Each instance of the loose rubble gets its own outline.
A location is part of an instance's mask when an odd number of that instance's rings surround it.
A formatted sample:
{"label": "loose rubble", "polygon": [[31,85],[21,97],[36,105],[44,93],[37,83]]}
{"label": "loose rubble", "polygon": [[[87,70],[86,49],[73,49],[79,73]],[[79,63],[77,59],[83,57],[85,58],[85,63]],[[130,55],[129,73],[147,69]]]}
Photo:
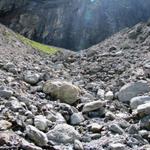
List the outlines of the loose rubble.
{"label": "loose rubble", "polygon": [[[60,51],[56,54],[51,56],[42,53],[26,45],[16,38],[16,34],[0,24],[0,149],[47,150],[109,150],[149,150],[150,138],[150,78],[149,74],[150,50],[149,48],[150,44],[150,27],[145,23],[141,23],[130,29],[127,29],[116,34],[103,42],[88,49],[77,53],[65,50]],[[140,26],[141,30],[137,35],[137,26]]]}

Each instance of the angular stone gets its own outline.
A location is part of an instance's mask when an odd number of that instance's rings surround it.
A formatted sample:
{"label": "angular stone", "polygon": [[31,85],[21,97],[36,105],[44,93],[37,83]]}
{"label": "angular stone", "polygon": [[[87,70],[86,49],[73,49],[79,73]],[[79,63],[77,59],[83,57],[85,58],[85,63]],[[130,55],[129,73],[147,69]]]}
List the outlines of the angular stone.
{"label": "angular stone", "polygon": [[74,143],[74,139],[75,140],[77,139],[78,141],[81,137],[81,135],[74,129],[75,128],[67,124],[58,124],[53,128],[55,129],[50,130],[47,134],[48,139],[53,141],[54,142],[61,144],[60,143],[64,144],[69,143]]}
{"label": "angular stone", "polygon": [[83,113],[93,111],[98,109],[103,108],[104,104],[105,103],[99,100],[97,101],[90,102],[85,104],[82,110]]}
{"label": "angular stone", "polygon": [[122,134],[124,133],[124,131],[120,126],[116,124],[113,124],[109,126],[109,130],[115,133]]}
{"label": "angular stone", "polygon": [[113,100],[114,96],[112,91],[108,91],[105,95],[105,99],[108,100]]}
{"label": "angular stone", "polygon": [[30,139],[34,141],[35,144],[39,146],[43,146],[47,145],[48,141],[47,137],[45,133],[39,130],[35,127],[30,125],[29,124],[26,128],[26,133]]}
{"label": "angular stone", "polygon": [[45,131],[47,129],[48,125],[48,121],[45,116],[41,115],[37,115],[39,116],[35,116],[34,121],[34,123],[35,127],[42,131]]}
{"label": "angular stone", "polygon": [[12,123],[5,120],[0,120],[0,128],[1,132],[3,130],[9,129],[12,125]]}
{"label": "angular stone", "polygon": [[3,87],[0,87],[0,97],[7,99],[8,99],[13,95],[13,91],[11,90],[9,90]]}
{"label": "angular stone", "polygon": [[129,83],[123,86],[120,90],[118,94],[118,97],[120,101],[124,102],[128,102],[134,97],[138,96],[139,94],[143,94],[149,92],[150,90],[150,88],[147,82],[145,81],[139,81],[137,82]]}
{"label": "angular stone", "polygon": [[84,121],[84,117],[83,117],[82,113],[75,113],[73,114],[72,114],[70,119],[71,121],[69,122],[73,125],[77,125]]}
{"label": "angular stone", "polygon": [[54,98],[60,99],[60,101],[65,103],[72,104],[76,102],[77,101],[80,94],[80,89],[76,86],[70,83],[69,82],[56,80],[57,81],[50,81],[50,80],[46,82],[43,88],[44,93],[49,94],[53,97],[56,97]]}

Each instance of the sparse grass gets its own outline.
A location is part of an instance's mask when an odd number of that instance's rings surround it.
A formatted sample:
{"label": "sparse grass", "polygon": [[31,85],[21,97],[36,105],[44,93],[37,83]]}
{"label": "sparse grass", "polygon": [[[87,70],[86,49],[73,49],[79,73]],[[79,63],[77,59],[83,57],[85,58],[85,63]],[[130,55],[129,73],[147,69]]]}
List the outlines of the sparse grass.
{"label": "sparse grass", "polygon": [[51,55],[57,53],[59,50],[60,49],[52,46],[50,46],[43,44],[39,43],[24,37],[24,36],[18,34],[17,36],[19,40],[21,40],[23,43],[28,45],[31,46],[31,47],[43,52]]}

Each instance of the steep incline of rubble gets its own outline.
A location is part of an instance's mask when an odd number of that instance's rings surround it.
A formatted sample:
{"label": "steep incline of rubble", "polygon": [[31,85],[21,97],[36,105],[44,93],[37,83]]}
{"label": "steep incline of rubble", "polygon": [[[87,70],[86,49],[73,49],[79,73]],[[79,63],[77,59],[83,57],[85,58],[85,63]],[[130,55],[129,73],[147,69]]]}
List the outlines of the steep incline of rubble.
{"label": "steep incline of rubble", "polygon": [[60,50],[54,55],[48,55],[38,51],[20,40],[16,34],[2,25],[0,25],[0,149],[9,149],[14,150],[18,149],[29,150],[95,150],[150,150],[150,138],[150,23],[141,23],[130,29],[126,29],[118,33],[106,40],[86,50],[76,53],[65,50]]}

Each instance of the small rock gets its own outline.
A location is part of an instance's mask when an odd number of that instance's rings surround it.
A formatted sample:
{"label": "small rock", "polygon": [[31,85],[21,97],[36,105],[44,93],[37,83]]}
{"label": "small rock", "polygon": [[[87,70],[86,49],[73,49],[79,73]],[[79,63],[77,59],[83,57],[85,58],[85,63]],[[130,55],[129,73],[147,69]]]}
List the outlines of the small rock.
{"label": "small rock", "polygon": [[110,150],[125,150],[125,145],[120,143],[113,143],[109,145]]}
{"label": "small rock", "polygon": [[4,69],[8,71],[8,72],[17,73],[17,69],[15,65],[13,63],[9,62],[8,63],[4,65]]}
{"label": "small rock", "polygon": [[39,116],[35,116],[34,121],[34,123],[35,127],[42,131],[45,131],[47,129],[48,125],[48,121],[45,116],[41,115],[37,115]]}
{"label": "small rock", "polygon": [[120,126],[116,124],[113,124],[109,126],[109,130],[115,133],[122,134],[124,133],[124,131]]}
{"label": "small rock", "polygon": [[95,101],[87,103],[84,105],[82,111],[83,113],[93,111],[98,109],[103,108],[104,104],[105,103],[99,100],[97,101]]}
{"label": "small rock", "polygon": [[140,120],[139,125],[140,123],[140,128],[143,129],[150,130],[150,115],[149,115],[145,117]]}
{"label": "small rock", "polygon": [[79,133],[74,129],[75,128],[67,124],[58,124],[53,128],[55,129],[50,130],[47,134],[48,139],[53,141],[53,142],[66,144],[67,143],[74,143],[74,139],[75,140],[77,139],[78,141],[81,137]]}
{"label": "small rock", "polygon": [[148,103],[140,105],[137,107],[137,113],[141,116],[150,115],[150,102],[148,102]]}
{"label": "small rock", "polygon": [[39,82],[40,78],[40,75],[36,73],[32,73],[31,71],[27,71],[24,75],[24,81],[32,85],[34,85]]}
{"label": "small rock", "polygon": [[103,126],[97,123],[94,123],[90,124],[90,131],[92,131],[94,133],[100,133],[101,129],[103,128]]}
{"label": "small rock", "polygon": [[68,82],[64,81],[57,80],[55,81],[49,81],[51,80],[47,81],[43,87],[43,89],[44,93],[49,94],[53,97],[54,97],[61,100],[61,102],[67,103],[68,104],[72,104],[76,102],[77,101],[80,94],[80,89],[76,86]]}
{"label": "small rock", "polygon": [[11,90],[9,90],[3,87],[0,87],[0,97],[7,99],[8,99],[13,95],[13,91]]}
{"label": "small rock", "polygon": [[84,148],[82,144],[79,140],[75,140],[74,143],[74,149],[77,150],[84,150]]}
{"label": "small rock", "polygon": [[135,125],[131,125],[128,130],[128,133],[131,134],[137,134],[138,132],[138,130],[136,126]]}
{"label": "small rock", "polygon": [[102,89],[98,89],[97,95],[102,99],[104,99],[105,93],[106,92]]}
{"label": "small rock", "polygon": [[71,121],[69,122],[73,125],[77,125],[84,121],[84,117],[83,117],[82,113],[75,113],[73,114],[72,114],[70,119]]}
{"label": "small rock", "polygon": [[40,146],[44,146],[47,145],[48,141],[47,137],[45,133],[39,130],[35,127],[31,125],[28,125],[26,128],[26,133],[30,139],[34,141],[36,145]]}
{"label": "small rock", "polygon": [[139,81],[137,82],[129,83],[123,86],[120,90],[118,94],[118,97],[120,101],[124,102],[128,102],[134,97],[138,96],[140,94],[146,93],[150,91],[150,88],[147,82],[145,81]]}
{"label": "small rock", "polygon": [[12,125],[13,124],[5,120],[0,120],[0,128],[1,132],[3,130],[9,129]]}
{"label": "small rock", "polygon": [[108,100],[113,100],[114,96],[112,91],[108,91],[105,95],[105,99]]}

